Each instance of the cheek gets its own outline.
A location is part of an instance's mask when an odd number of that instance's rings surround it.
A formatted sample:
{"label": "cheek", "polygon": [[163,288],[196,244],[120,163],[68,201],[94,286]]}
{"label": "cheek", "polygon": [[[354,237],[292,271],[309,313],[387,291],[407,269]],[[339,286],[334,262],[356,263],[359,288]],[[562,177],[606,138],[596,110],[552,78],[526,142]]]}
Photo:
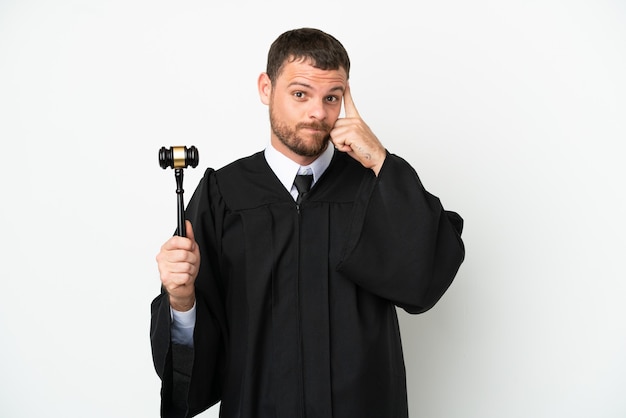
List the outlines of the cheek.
{"label": "cheek", "polygon": [[327,116],[327,121],[332,125],[336,124],[335,123],[339,118],[341,109],[333,107],[333,108],[328,111]]}
{"label": "cheek", "polygon": [[274,108],[276,112],[282,115],[288,114],[290,110],[290,106],[288,106],[284,98],[277,95],[272,97],[272,102],[273,108]]}
{"label": "cheek", "polygon": [[282,101],[278,103],[277,110],[280,114],[282,119],[286,121],[299,121],[303,116],[303,111],[302,107],[292,101]]}

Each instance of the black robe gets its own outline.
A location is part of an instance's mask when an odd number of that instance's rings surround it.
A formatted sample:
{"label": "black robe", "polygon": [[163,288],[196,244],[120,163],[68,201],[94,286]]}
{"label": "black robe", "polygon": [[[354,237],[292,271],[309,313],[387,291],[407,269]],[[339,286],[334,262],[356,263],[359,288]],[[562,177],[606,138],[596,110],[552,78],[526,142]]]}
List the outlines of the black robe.
{"label": "black robe", "polygon": [[[447,290],[464,258],[464,246],[460,236],[463,222],[458,214],[443,209],[440,200],[426,191],[412,167],[397,155],[389,154],[378,176],[347,155],[336,151],[328,168],[299,207],[269,167],[262,152],[237,161],[217,171],[208,169],[189,202],[187,213],[201,251],[201,267],[196,283],[196,320],[193,356],[187,399],[187,416],[194,416],[221,400],[221,418],[402,418],[408,416],[405,370],[396,309],[396,305],[411,313],[421,313],[432,307]],[[151,338],[155,367],[162,380],[162,415],[175,416],[172,398],[175,394],[168,297],[163,293],[152,302]]]}

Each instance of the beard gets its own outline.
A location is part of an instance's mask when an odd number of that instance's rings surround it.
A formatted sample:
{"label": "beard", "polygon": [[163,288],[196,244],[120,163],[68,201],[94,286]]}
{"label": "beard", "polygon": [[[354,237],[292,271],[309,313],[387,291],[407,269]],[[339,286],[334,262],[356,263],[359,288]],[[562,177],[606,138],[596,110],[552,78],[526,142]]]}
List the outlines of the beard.
{"label": "beard", "polygon": [[[272,131],[281,142],[291,151],[300,156],[309,157],[314,157],[318,156],[325,150],[330,139],[330,134],[331,126],[322,121],[306,123],[298,123],[293,129],[284,123],[280,122],[270,107],[270,122]],[[312,129],[316,129],[320,131],[312,136],[308,141],[297,133],[302,129]],[[309,132],[306,136],[310,136]]]}

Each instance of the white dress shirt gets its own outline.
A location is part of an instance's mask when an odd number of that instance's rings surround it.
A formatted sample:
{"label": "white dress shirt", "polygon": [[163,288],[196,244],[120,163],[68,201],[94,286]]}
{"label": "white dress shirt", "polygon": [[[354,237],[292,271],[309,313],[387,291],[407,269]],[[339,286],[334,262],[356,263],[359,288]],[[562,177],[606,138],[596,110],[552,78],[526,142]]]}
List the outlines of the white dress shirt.
{"label": "white dress shirt", "polygon": [[[313,179],[312,186],[315,184],[328,167],[332,159],[334,151],[334,148],[330,142],[325,151],[311,164],[306,166],[301,166],[281,153],[270,144],[265,148],[264,155],[268,164],[283,185],[291,194],[294,200],[297,198],[298,192],[294,184],[295,176],[299,174],[313,174]],[[181,312],[170,308],[172,321],[171,328],[171,338],[173,343],[181,344],[189,346],[193,346],[193,333],[195,325],[196,315],[196,306],[194,302],[193,306],[189,311]]]}

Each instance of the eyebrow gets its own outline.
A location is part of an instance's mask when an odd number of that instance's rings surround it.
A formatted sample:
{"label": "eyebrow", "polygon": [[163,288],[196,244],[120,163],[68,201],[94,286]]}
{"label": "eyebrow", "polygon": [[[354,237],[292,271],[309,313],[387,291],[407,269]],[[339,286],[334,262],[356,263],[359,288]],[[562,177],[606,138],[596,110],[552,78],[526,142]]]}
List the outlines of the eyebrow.
{"label": "eyebrow", "polygon": [[[309,84],[302,82],[298,81],[293,81],[286,87],[301,86],[305,88],[312,89],[314,88]],[[343,93],[346,89],[342,86],[336,86],[332,88],[331,88],[329,92],[330,93],[334,92],[339,91]]]}

